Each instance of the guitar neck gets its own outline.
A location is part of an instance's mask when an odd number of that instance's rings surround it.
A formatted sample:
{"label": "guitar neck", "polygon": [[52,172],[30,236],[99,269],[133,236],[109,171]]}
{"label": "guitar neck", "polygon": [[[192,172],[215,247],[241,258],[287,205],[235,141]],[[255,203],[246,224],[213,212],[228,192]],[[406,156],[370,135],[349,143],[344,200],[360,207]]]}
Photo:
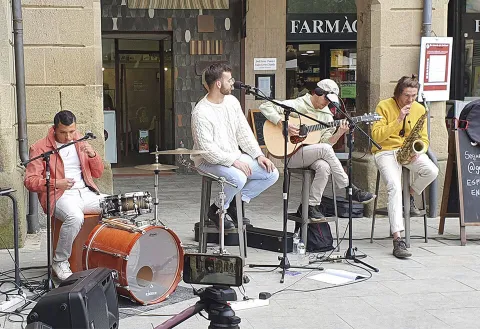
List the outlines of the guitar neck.
{"label": "guitar neck", "polygon": [[[339,126],[343,119],[341,120],[335,120],[331,122],[327,122],[324,124],[319,124],[311,125],[307,127],[308,132],[310,132]],[[353,117],[352,119],[353,123],[357,123],[362,121],[362,117],[361,116],[359,117]]]}

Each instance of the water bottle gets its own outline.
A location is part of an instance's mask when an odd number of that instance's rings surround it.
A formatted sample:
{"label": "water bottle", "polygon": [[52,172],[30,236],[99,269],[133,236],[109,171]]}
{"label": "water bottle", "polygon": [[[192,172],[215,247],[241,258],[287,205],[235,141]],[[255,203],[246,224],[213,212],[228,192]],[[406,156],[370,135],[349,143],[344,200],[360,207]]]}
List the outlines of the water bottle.
{"label": "water bottle", "polygon": [[293,240],[293,254],[298,254],[298,244],[300,240],[299,233],[299,231],[297,231],[294,233]]}
{"label": "water bottle", "polygon": [[180,143],[179,147],[183,149],[184,148],[185,148],[183,141],[182,139],[180,142]]}
{"label": "water bottle", "polygon": [[306,247],[303,241],[300,240],[297,247],[298,251],[298,264],[299,266],[303,266],[307,265],[306,262],[307,258],[306,257]]}

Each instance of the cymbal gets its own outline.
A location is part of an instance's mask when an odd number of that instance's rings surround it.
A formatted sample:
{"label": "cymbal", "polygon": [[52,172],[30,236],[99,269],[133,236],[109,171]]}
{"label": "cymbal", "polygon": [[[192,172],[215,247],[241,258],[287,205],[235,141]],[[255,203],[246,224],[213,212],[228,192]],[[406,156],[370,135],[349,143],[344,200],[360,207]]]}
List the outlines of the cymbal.
{"label": "cymbal", "polygon": [[137,169],[153,171],[159,170],[157,171],[165,171],[177,169],[179,168],[178,166],[170,165],[166,165],[158,163],[152,163],[154,164],[139,165],[134,167]]}
{"label": "cymbal", "polygon": [[155,155],[168,154],[175,155],[188,154],[193,155],[209,153],[207,151],[199,150],[192,150],[184,148],[179,148],[172,150],[168,150],[151,152],[150,154]]}

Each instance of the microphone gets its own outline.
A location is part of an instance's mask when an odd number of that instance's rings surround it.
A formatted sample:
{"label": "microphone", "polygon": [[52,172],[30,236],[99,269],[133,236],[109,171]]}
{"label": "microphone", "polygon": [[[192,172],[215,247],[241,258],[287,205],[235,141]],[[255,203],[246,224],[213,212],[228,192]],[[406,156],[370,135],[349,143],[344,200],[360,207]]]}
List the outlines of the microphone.
{"label": "microphone", "polygon": [[244,89],[248,90],[252,89],[256,89],[256,88],[249,85],[245,85],[243,82],[239,81],[235,81],[234,84],[234,88],[237,89]]}
{"label": "microphone", "polygon": [[332,111],[337,109],[337,107],[341,107],[339,106],[341,105],[335,102],[329,102],[328,107],[331,111],[332,109]]}
{"label": "microphone", "polygon": [[92,133],[94,132],[89,131],[88,130],[85,134],[86,139],[96,139],[96,136]]}

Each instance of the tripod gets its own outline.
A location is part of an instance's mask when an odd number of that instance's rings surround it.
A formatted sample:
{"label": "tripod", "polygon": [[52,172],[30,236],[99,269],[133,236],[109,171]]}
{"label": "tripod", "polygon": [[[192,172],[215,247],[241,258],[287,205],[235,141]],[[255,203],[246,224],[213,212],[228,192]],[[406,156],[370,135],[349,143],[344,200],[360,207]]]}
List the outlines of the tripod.
{"label": "tripod", "polygon": [[65,144],[57,148],[43,153],[33,158],[28,160],[21,163],[23,166],[27,166],[29,163],[39,159],[42,159],[45,163],[45,175],[46,197],[46,204],[47,246],[47,279],[45,279],[43,286],[46,293],[55,287],[52,280],[52,274],[51,253],[52,255],[51,246],[51,216],[50,193],[51,188],[50,183],[51,174],[50,167],[50,156],[55,153],[57,153],[64,148],[82,141],[85,141],[91,138],[94,138],[91,133],[87,133],[84,137]]}
{"label": "tripod", "polygon": [[209,316],[210,324],[208,328],[211,329],[238,329],[241,319],[235,315],[235,313],[227,302],[236,300],[236,294],[234,290],[228,287],[222,286],[213,286],[199,289],[198,291],[194,290],[194,294],[200,297],[200,300],[194,305],[188,308],[153,329],[167,329],[172,328],[183,322],[189,318],[203,310],[206,310]]}
{"label": "tripod", "polygon": [[[360,260],[360,258],[365,258],[367,255],[355,255],[356,248],[353,248],[353,239],[352,216],[353,209],[352,180],[352,161],[353,139],[353,134],[356,127],[360,131],[379,149],[383,148],[370,138],[370,137],[365,131],[358,127],[356,125],[350,116],[337,105],[336,102],[330,101],[337,110],[344,115],[349,123],[349,131],[347,135],[347,145],[349,150],[348,153],[347,169],[348,179],[349,183],[347,187],[348,194],[349,210],[349,246],[346,252],[344,257],[338,258],[341,259],[352,260],[356,263],[359,263],[371,269],[375,272],[379,272],[379,269],[368,264]],[[327,93],[325,97],[330,100]]]}
{"label": "tripod", "polygon": [[259,98],[270,102],[283,108],[284,119],[282,131],[283,131],[284,145],[284,170],[283,193],[283,255],[278,257],[280,264],[278,265],[271,265],[249,264],[249,268],[255,267],[282,268],[282,273],[280,283],[284,283],[285,271],[290,268],[299,268],[306,269],[323,270],[322,267],[292,266],[290,264],[287,255],[287,233],[288,211],[289,173],[287,166],[288,160],[287,162],[288,137],[288,125],[290,114],[293,113],[306,117],[322,125],[327,127],[326,123],[320,121],[307,116],[291,107],[283,104],[252,90],[254,88],[249,86],[241,85],[245,90],[247,94],[252,94]]}

